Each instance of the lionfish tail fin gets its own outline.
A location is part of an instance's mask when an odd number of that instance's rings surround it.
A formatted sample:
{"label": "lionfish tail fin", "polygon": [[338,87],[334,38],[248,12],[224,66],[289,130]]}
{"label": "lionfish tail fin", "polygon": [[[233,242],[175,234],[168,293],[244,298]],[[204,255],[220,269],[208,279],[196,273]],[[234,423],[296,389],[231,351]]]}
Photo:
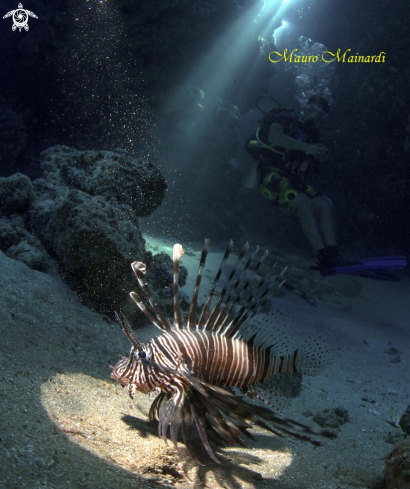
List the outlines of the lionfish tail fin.
{"label": "lionfish tail fin", "polygon": [[272,410],[265,407],[252,405],[243,399],[230,392],[187,374],[183,369],[175,370],[170,369],[151,361],[145,359],[141,360],[147,367],[154,368],[159,373],[171,375],[173,379],[174,393],[161,393],[154,401],[150,410],[150,419],[159,419],[159,434],[166,442],[166,435],[169,427],[172,442],[179,453],[181,453],[177,444],[177,436],[180,429],[185,444],[189,454],[197,464],[202,465],[195,454],[190,435],[194,422],[201,440],[208,454],[216,463],[220,463],[211,447],[210,442],[244,445],[239,437],[243,435],[253,439],[252,435],[247,431],[252,427],[251,423],[258,425],[281,437],[290,436],[317,446],[323,444],[315,437],[330,438],[336,438],[338,434],[318,428],[310,427],[280,415]]}

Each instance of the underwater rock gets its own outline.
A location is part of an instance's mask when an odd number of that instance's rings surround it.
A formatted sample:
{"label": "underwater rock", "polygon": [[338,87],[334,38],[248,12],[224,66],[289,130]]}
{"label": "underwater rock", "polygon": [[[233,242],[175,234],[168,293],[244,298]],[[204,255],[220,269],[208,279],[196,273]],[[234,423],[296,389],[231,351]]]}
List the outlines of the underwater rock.
{"label": "underwater rock", "polygon": [[386,460],[385,474],[386,476],[386,489],[409,489],[410,485],[410,438],[406,438],[405,440],[399,442],[388,456]]}
{"label": "underwater rock", "polygon": [[158,168],[152,163],[136,158],[124,151],[80,151],[64,146],[55,146],[41,153],[42,166],[45,172],[43,178],[56,180],[70,188],[75,188],[93,196],[100,195],[108,201],[113,199],[120,204],[128,204],[137,216],[148,216],[160,205],[167,189],[167,185],[164,177]]}
{"label": "underwater rock", "polygon": [[5,253],[9,247],[17,245],[17,244],[24,240],[30,242],[31,239],[35,239],[28,231],[25,227],[24,220],[22,216],[17,214],[13,214],[8,217],[4,216],[0,218],[0,249]]}
{"label": "underwater rock", "polygon": [[55,262],[45,249],[38,238],[27,230],[22,216],[18,214],[12,214],[7,217],[4,216],[0,218],[0,250],[4,252],[8,257],[21,261],[32,269],[49,273],[56,273],[56,266]]}
{"label": "underwater rock", "polygon": [[80,151],[64,146],[56,146],[41,153],[43,177],[33,182],[35,197],[26,216],[31,230],[38,236],[48,252],[58,259],[62,273],[74,289],[80,293],[84,301],[101,312],[106,312],[111,315],[115,309],[127,308],[127,290],[132,290],[134,281],[130,267],[132,259],[146,259],[145,243],[140,230],[137,216],[146,216],[159,206],[165,194],[166,185],[164,177],[155,166],[118,152],[100,151]]}
{"label": "underwater rock", "polygon": [[325,428],[337,429],[338,428],[349,420],[348,411],[342,407],[338,407],[334,409],[325,409],[321,412],[316,414],[313,418],[313,420],[322,427]]}
{"label": "underwater rock", "polygon": [[5,253],[8,257],[22,262],[32,269],[45,272],[50,272],[50,266],[49,262],[50,258],[43,248],[36,247],[32,245],[26,241],[22,241],[16,245],[11,246]]}
{"label": "underwater rock", "polygon": [[34,198],[34,193],[32,183],[28,176],[19,173],[17,173],[7,178],[0,177],[0,200],[1,204],[0,209],[0,215],[7,215],[18,212],[23,212]]}
{"label": "underwater rock", "polygon": [[81,191],[72,189],[67,196],[58,198],[51,213],[47,200],[34,203],[30,213],[30,223],[39,233],[44,243],[58,259],[61,265],[61,271],[70,284],[97,310],[111,314],[113,310],[122,307],[126,296],[124,291],[133,287],[134,282],[130,267],[131,258],[145,257],[144,240],[140,231],[138,222],[129,206],[107,202],[102,196],[91,196]]}

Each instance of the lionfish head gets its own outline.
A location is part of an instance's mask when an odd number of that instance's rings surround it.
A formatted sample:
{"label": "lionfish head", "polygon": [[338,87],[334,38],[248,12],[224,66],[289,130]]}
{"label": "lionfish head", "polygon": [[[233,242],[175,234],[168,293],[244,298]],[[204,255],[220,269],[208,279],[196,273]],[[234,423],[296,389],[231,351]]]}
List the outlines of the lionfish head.
{"label": "lionfish head", "polygon": [[111,378],[118,382],[123,386],[127,386],[130,395],[132,398],[136,390],[146,394],[148,391],[144,378],[143,367],[141,362],[134,353],[131,353],[130,357],[121,357],[120,361],[114,366],[110,366],[112,369]]}

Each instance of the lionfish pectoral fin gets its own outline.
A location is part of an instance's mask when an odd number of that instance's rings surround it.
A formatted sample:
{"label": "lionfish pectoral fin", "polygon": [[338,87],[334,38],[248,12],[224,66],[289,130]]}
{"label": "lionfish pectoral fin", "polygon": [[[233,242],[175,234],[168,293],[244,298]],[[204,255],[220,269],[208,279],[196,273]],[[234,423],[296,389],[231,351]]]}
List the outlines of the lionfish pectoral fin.
{"label": "lionfish pectoral fin", "polygon": [[177,441],[177,436],[182,423],[182,406],[180,405],[176,405],[170,424],[170,432],[171,440],[177,452],[181,455],[183,455],[178,446]]}
{"label": "lionfish pectoral fin", "polygon": [[174,413],[175,404],[169,399],[163,406],[162,404],[158,412],[158,430],[160,438],[162,438],[167,445],[167,431]]}
{"label": "lionfish pectoral fin", "polygon": [[180,427],[188,453],[197,464],[202,465],[195,455],[190,438],[193,420],[195,422],[199,435],[204,446],[211,458],[219,464],[209,444],[208,437],[215,441],[223,441],[229,444],[237,443],[244,446],[239,436],[244,435],[249,438],[253,438],[248,431],[252,423],[260,426],[280,436],[288,435],[303,441],[307,441],[316,446],[322,443],[311,437],[316,436],[327,438],[335,438],[339,435],[329,431],[308,426],[280,415],[274,411],[265,407],[254,405],[226,390],[206,382],[183,371],[178,371],[170,369],[149,360],[141,359],[142,363],[155,369],[159,372],[167,375],[170,380],[170,385],[174,383],[176,390],[166,403],[166,407],[162,409],[162,401],[149,411],[159,412],[160,434],[163,438],[169,425],[171,439],[176,450],[181,453],[177,443],[177,437]]}
{"label": "lionfish pectoral fin", "polygon": [[191,395],[185,397],[182,410],[182,421],[181,428],[182,432],[183,440],[190,455],[195,462],[199,465],[203,466],[203,464],[199,461],[194,452],[191,440],[191,432],[193,419],[192,418],[192,412],[191,408],[192,406],[192,402]]}
{"label": "lionfish pectoral fin", "polygon": [[[245,400],[219,387],[207,383],[194,377],[187,376],[194,386],[199,382],[201,385],[201,392],[206,391],[206,397],[203,395],[203,402],[212,404],[219,412],[227,426],[233,422],[240,434],[248,435],[247,430],[250,426],[247,421],[254,423],[280,436],[286,435],[291,436],[300,440],[309,442],[317,447],[323,443],[312,438],[312,436],[318,436],[332,439],[337,438],[339,434],[326,430],[305,425],[289,418],[280,415],[274,411],[266,407],[259,406],[249,403]],[[222,427],[222,422],[217,425]]]}
{"label": "lionfish pectoral fin", "polygon": [[152,404],[151,405],[149,412],[149,420],[151,421],[160,419],[159,418],[159,414],[162,404],[169,398],[169,394],[164,392],[161,392],[154,400]]}
{"label": "lionfish pectoral fin", "polygon": [[193,402],[191,405],[191,411],[201,440],[208,454],[216,463],[220,464],[221,462],[218,460],[209,444],[209,441],[206,432],[207,427],[207,423],[205,415],[201,407],[197,403]]}

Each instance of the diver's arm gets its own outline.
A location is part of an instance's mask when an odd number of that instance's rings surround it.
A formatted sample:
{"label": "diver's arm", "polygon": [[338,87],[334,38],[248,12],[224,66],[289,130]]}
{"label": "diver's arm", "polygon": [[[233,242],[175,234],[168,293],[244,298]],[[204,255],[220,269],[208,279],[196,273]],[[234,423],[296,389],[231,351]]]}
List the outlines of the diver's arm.
{"label": "diver's arm", "polygon": [[311,144],[300,141],[292,138],[284,133],[283,125],[275,123],[270,126],[268,138],[270,145],[279,146],[287,149],[304,151],[307,154],[309,154],[315,157],[320,161],[327,159],[327,149],[323,145],[317,144]]}

